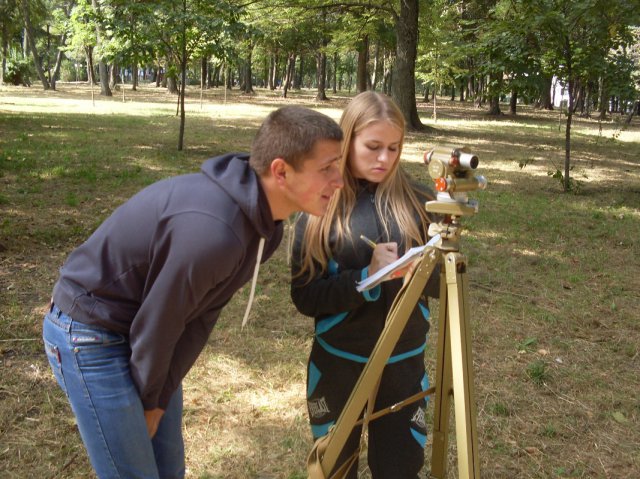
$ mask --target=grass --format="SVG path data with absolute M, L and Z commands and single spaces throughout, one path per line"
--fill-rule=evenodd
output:
M 420 115 L 432 132 L 408 134 L 404 165 L 413 177 L 430 182 L 421 160 L 423 152 L 434 143 L 468 144 L 480 157 L 479 171 L 489 179 L 488 190 L 474 194 L 481 202 L 478 215 L 464 218 L 462 249 L 468 258 L 481 470 L 484 478 L 635 478 L 640 476 L 640 325 L 637 312 L 640 296 L 640 122 L 623 129 L 618 118 L 603 122 L 577 118 L 573 131 L 573 178 L 579 185 L 571 195 L 562 193 L 560 182 L 551 175 L 563 165 L 564 132 L 557 113 L 522 107 L 516 117 L 489 118 L 470 105 L 440 100 L 437 124 L 431 118 L 431 105 L 419 105 Z M 41 321 L 60 263 L 117 206 L 139 189 L 161 178 L 196 170 L 205 158 L 225 152 L 248 149 L 258 124 L 269 110 L 293 102 L 317 108 L 338 119 L 346 95 L 335 96 L 329 103 L 314 103 L 313 92 L 294 92 L 287 101 L 261 89 L 254 98 L 208 90 L 201 105 L 198 91 L 189 91 L 185 151 L 176 151 L 178 126 L 174 97 L 147 87 L 108 99 L 91 100 L 90 92 L 82 86 L 60 84 L 58 93 L 10 87 L 0 91 L 0 468 L 6 477 L 83 478 L 92 476 L 68 406 L 48 368 L 40 340 Z M 296 312 L 289 300 L 285 241 L 275 257 L 261 269 L 260 284 L 248 329 L 238 327 L 249 293 L 245 286 L 227 307 L 206 348 L 185 381 L 185 433 L 189 478 L 306 478 L 306 456 L 311 447 L 304 399 L 306 358 L 311 344 L 312 322 Z M 450 438 L 449 477 L 457 477 L 454 432 Z M 436 334 L 431 334 L 427 365 L 433 371 Z M 428 468 L 430 443 L 425 454 Z M 437 318 L 437 301 L 431 316 Z

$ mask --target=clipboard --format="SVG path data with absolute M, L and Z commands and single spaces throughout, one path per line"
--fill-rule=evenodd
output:
M 372 275 L 361 281 L 356 283 L 356 290 L 359 292 L 365 291 L 370 289 L 385 281 L 398 278 L 392 277 L 393 273 L 406 267 L 414 261 L 422 256 L 426 249 L 435 245 L 440 241 L 440 234 L 436 234 L 424 245 L 413 247 L 408 250 L 404 255 L 388 265 L 382 268 Z

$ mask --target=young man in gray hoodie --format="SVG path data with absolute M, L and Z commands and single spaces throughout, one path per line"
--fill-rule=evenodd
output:
M 298 210 L 322 216 L 335 190 L 343 185 L 338 163 L 342 133 L 338 125 L 327 116 L 302 107 L 290 106 L 273 111 L 262 124 L 252 144 L 251 154 L 228 154 L 204 161 L 200 172 L 162 180 L 145 188 L 114 211 L 91 236 L 68 256 L 54 287 L 50 312 L 44 317 L 43 334 L 45 348 L 53 373 L 69 400 L 92 465 L 100 478 L 183 478 L 185 473 L 184 446 L 181 430 L 182 404 L 181 382 L 204 347 L 222 309 L 236 291 L 254 275 L 254 287 L 259 265 L 273 254 L 283 235 L 282 221 Z

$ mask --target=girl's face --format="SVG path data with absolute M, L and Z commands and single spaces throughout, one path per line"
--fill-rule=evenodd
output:
M 352 138 L 349 153 L 349 162 L 348 166 L 353 176 L 358 179 L 363 179 L 375 183 L 381 183 L 392 170 L 399 157 L 400 147 L 404 132 L 387 120 L 382 120 L 371 123 Z

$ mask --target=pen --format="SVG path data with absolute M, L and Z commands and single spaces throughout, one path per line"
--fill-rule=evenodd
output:
M 361 234 L 360 236 L 360 240 L 361 239 L 374 249 L 377 247 L 376 243 L 364 235 Z

